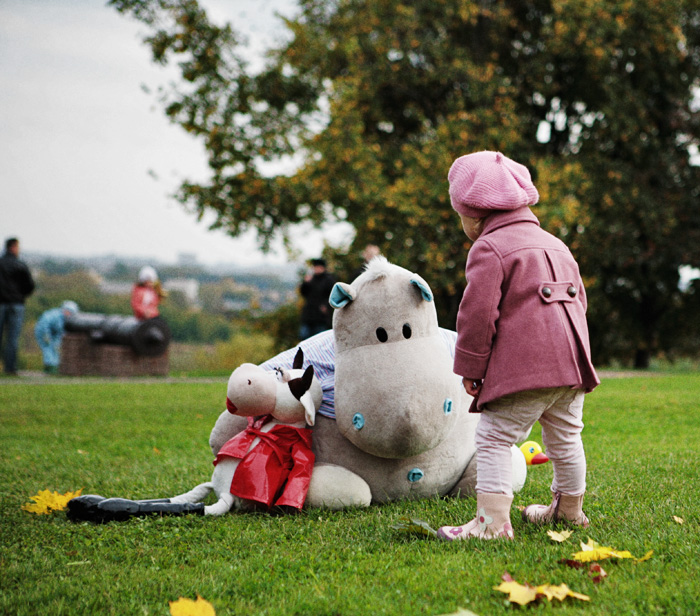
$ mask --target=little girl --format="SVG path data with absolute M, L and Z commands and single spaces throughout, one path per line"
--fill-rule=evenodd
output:
M 585 527 L 589 521 L 581 509 L 585 487 L 586 462 L 581 437 L 584 393 L 590 392 L 600 383 L 591 362 L 586 317 L 586 296 L 576 261 L 562 242 L 539 227 L 539 222 L 528 206 L 536 204 L 539 196 L 526 167 L 498 153 L 486 151 L 462 156 L 453 163 L 448 175 L 451 204 L 460 216 L 465 234 L 474 242 L 466 263 L 467 284 L 458 313 L 454 372 L 462 377 L 466 391 L 477 399 L 474 406 L 481 415 L 476 433 L 477 461 L 477 517 L 462 526 L 439 528 L 438 535 L 445 539 L 514 537 L 509 515 L 512 501 L 511 446 L 539 420 L 546 452 L 553 464 L 552 505 L 530 505 L 521 513 L 524 520 L 532 522 L 566 521 Z

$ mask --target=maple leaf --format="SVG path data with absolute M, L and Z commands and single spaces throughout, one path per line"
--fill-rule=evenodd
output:
M 607 573 L 603 569 L 598 563 L 594 562 L 589 566 L 588 571 L 592 578 L 594 583 L 599 583 L 603 578 L 607 577 Z M 560 559 L 559 563 L 567 565 L 569 567 L 576 569 L 580 569 L 585 568 L 585 564 L 581 562 L 569 559 Z
M 534 587 L 529 585 L 523 585 L 517 582 L 506 572 L 503 576 L 503 582 L 498 586 L 493 587 L 495 590 L 506 593 L 510 602 L 525 605 L 534 601 L 542 597 L 546 597 L 550 603 L 553 598 L 563 602 L 567 597 L 575 598 L 586 601 L 591 599 L 586 595 L 572 591 L 566 584 L 555 585 L 545 584 Z
M 430 527 L 428 523 L 420 519 L 405 517 L 401 517 L 398 524 L 390 526 L 391 528 L 403 532 L 437 537 L 437 531 Z
M 590 564 L 589 573 L 593 576 L 592 579 L 594 583 L 600 583 L 603 578 L 607 577 L 607 573 L 605 571 L 598 563 Z
M 495 590 L 508 594 L 508 600 L 512 603 L 516 603 L 520 605 L 525 605 L 537 599 L 537 593 L 535 589 L 531 587 L 522 585 L 515 581 L 507 582 L 503 581 L 499 586 L 495 586 L 494 589 Z
M 607 546 L 602 546 L 590 538 L 586 544 L 580 543 L 582 550 L 573 555 L 573 559 L 580 562 L 590 562 L 602 560 L 610 558 L 627 559 L 627 558 L 635 560 L 637 562 L 642 562 L 652 557 L 653 550 L 648 552 L 640 559 L 635 558 L 629 551 L 625 550 L 620 551 Z
M 560 531 L 548 530 L 547 533 L 548 535 L 553 541 L 560 542 L 566 541 L 574 532 L 571 530 L 566 530 Z
M 83 489 L 80 489 L 74 492 L 67 492 L 64 494 L 60 494 L 54 491 L 44 490 L 40 491 L 35 495 L 30 497 L 34 502 L 25 503 L 21 508 L 26 511 L 40 515 L 48 514 L 54 511 L 59 511 L 64 510 L 71 499 L 80 495 Z
M 169 602 L 171 616 L 216 616 L 215 611 L 212 604 L 198 595 L 196 601 L 186 598 L 181 597 L 176 601 Z

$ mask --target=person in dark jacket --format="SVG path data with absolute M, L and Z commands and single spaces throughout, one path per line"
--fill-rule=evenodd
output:
M 19 339 L 24 319 L 25 300 L 34 290 L 35 284 L 27 265 L 19 259 L 19 242 L 17 238 L 8 238 L 5 244 L 5 253 L 0 259 L 0 345 L 3 349 L 3 361 L 5 374 L 17 375 L 17 360 Z
M 312 271 L 308 273 L 300 286 L 300 293 L 305 300 L 301 316 L 300 339 L 304 340 L 320 332 L 331 329 L 333 312 L 328 300 L 336 280 L 334 276 L 327 271 L 325 259 L 311 259 Z

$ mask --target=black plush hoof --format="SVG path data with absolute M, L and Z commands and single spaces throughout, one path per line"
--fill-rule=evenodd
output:
M 81 495 L 70 500 L 67 505 L 68 509 L 67 516 L 71 521 L 84 521 L 88 520 L 92 521 L 98 504 L 106 499 L 104 497 L 97 495 Z

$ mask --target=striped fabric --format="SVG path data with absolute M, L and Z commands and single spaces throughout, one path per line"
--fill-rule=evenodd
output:
M 334 336 L 332 330 L 327 330 L 300 342 L 298 346 L 283 352 L 261 364 L 262 369 L 272 371 L 276 368 L 292 369 L 293 361 L 299 347 L 304 351 L 304 369 L 310 364 L 314 365 L 315 374 L 321 385 L 323 393 L 322 403 L 318 413 L 328 418 L 335 419 L 334 400 L 335 368 L 335 359 Z M 439 331 L 453 359 L 456 339 L 456 332 L 440 328 Z

